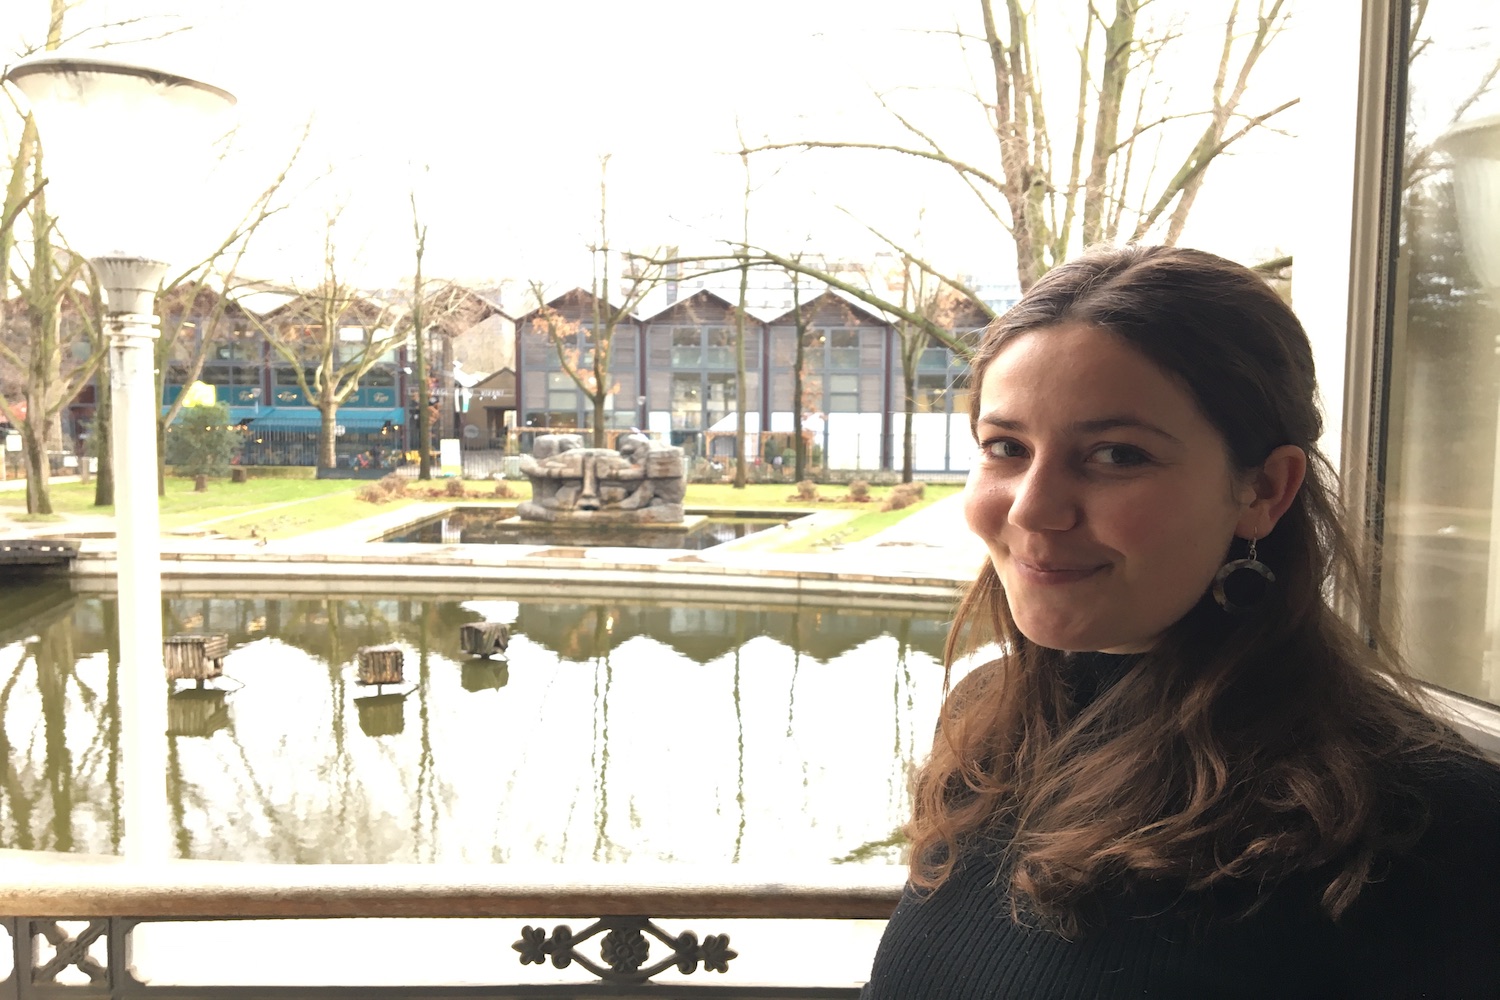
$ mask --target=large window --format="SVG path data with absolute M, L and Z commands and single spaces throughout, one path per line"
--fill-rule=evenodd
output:
M 947 347 L 936 345 L 925 348 L 918 358 L 916 377 L 912 389 L 915 411 L 921 413 L 967 413 L 968 403 L 966 362 Z M 892 375 L 897 381 L 897 402 L 900 409 L 900 390 L 905 384 L 898 370 Z
M 579 413 L 582 403 L 582 394 L 571 376 L 564 372 L 550 372 L 546 374 L 547 384 L 547 403 L 546 424 L 551 427 L 564 428 L 579 426 Z
M 672 328 L 672 364 L 674 368 L 733 368 L 737 366 L 734 329 L 720 326 L 685 326 Z M 746 329 L 747 364 L 752 364 L 756 332 Z
M 1386 407 L 1383 599 L 1415 670 L 1428 681 L 1471 697 L 1500 704 L 1500 435 L 1500 106 L 1500 94 L 1489 76 L 1500 58 L 1500 5 L 1462 0 L 1431 0 L 1412 13 L 1405 96 L 1405 147 L 1396 180 L 1399 211 Z
M 674 431 L 724 429 L 723 424 L 737 412 L 736 376 L 732 373 L 706 372 L 674 372 L 671 377 L 671 426 Z M 756 380 L 751 376 L 747 381 L 747 387 L 753 392 Z M 752 397 L 749 408 L 753 410 L 754 402 Z

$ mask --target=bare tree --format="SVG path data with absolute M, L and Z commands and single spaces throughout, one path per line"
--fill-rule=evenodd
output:
M 531 282 L 531 289 L 538 306 L 531 319 L 532 327 L 553 345 L 562 368 L 589 401 L 592 411 L 592 440 L 594 448 L 606 446 L 606 401 L 620 389 L 611 374 L 615 333 L 622 322 L 627 322 L 651 289 L 664 280 L 664 258 L 659 254 L 628 254 L 622 294 L 617 303 L 610 298 L 614 255 L 609 243 L 607 224 L 607 168 L 609 156 L 601 157 L 599 243 L 590 247 L 594 265 L 591 292 L 591 315 L 589 323 L 568 319 L 559 311 L 549 306 L 540 282 Z
M 101 330 L 102 302 L 91 272 L 81 258 L 56 243 L 56 220 L 48 214 L 43 183 L 42 155 L 29 117 L 24 126 L 20 154 L 13 163 L 6 203 L 22 208 L 31 234 L 22 251 L 7 233 L 0 245 L 0 262 L 3 266 L 3 327 L 0 331 L 0 360 L 21 374 L 25 419 L 13 402 L 0 393 L 0 412 L 21 434 L 27 477 L 27 511 L 34 514 L 52 514 L 49 484 L 49 442 L 61 449 L 56 430 L 61 411 L 93 376 L 105 358 L 104 337 L 96 335 Z M 27 169 L 33 178 L 32 191 L 12 201 L 11 191 L 26 188 L 14 182 Z M 12 283 L 20 294 L 13 300 L 8 295 Z
M 416 358 L 416 381 L 418 388 L 418 430 L 419 480 L 431 480 L 432 471 L 431 430 L 431 413 L 427 398 L 429 385 L 427 319 L 424 314 L 425 292 L 422 267 L 426 248 L 427 228 L 420 220 L 414 189 L 410 193 L 414 243 L 415 265 L 410 321 Z
M 749 257 L 749 210 L 752 187 L 748 152 L 742 152 L 740 157 L 744 174 L 744 188 L 742 202 L 742 238 L 739 255 L 739 284 L 737 305 L 734 311 L 736 371 L 736 468 L 733 484 L 734 489 L 745 489 L 748 481 L 747 430 L 747 381 L 745 339 L 745 326 L 750 266 Z
M 157 313 L 161 321 L 160 335 L 155 344 L 157 399 L 163 398 L 167 377 L 174 367 L 185 386 L 198 380 L 210 350 L 234 330 L 237 321 L 244 324 L 243 312 L 232 306 L 234 292 L 238 290 L 242 262 L 252 240 L 261 226 L 287 206 L 278 197 L 298 158 L 311 126 L 307 127 L 278 176 L 257 197 L 228 235 L 204 258 L 163 284 L 157 296 Z M 158 495 L 165 495 L 165 433 L 180 413 L 186 397 L 179 395 L 158 417 Z M 96 436 L 102 427 L 96 418 Z
M 1110 21 L 1095 0 L 1083 0 L 1083 38 L 1078 47 L 1076 119 L 1068 123 L 1068 135 L 1058 136 L 1048 126 L 1043 94 L 1053 90 L 1032 45 L 1046 7 L 1021 0 L 978 0 L 983 36 L 952 32 L 965 53 L 972 42 L 983 44 L 985 82 L 975 81 L 974 98 L 983 111 L 996 155 L 990 163 L 970 162 L 950 154 L 941 139 L 880 96 L 880 100 L 911 138 L 910 144 L 813 139 L 762 144 L 748 152 L 787 149 L 877 150 L 923 160 L 951 173 L 975 196 L 981 210 L 1010 236 L 1022 291 L 1078 247 L 1125 236 L 1136 241 L 1155 235 L 1169 244 L 1178 239 L 1213 161 L 1233 145 L 1297 102 L 1293 99 L 1254 113 L 1241 110 L 1249 81 L 1264 52 L 1286 24 L 1285 0 L 1259 0 L 1254 15 L 1242 16 L 1240 0 L 1228 0 L 1216 73 L 1199 107 L 1171 112 L 1151 99 L 1152 70 L 1163 49 L 1179 39 L 1171 29 L 1153 30 L 1140 16 L 1151 0 L 1116 0 Z M 1173 168 L 1169 162 L 1158 180 L 1164 128 L 1171 122 L 1193 118 L 1207 120 L 1199 137 Z M 909 256 L 940 281 L 964 290 L 961 282 L 928 265 L 894 242 L 894 250 Z M 1147 162 L 1145 178 L 1136 168 Z
M 792 416 L 794 451 L 794 481 L 800 482 L 807 477 L 808 443 L 803 429 L 806 391 L 806 352 L 808 329 L 807 318 L 801 307 L 800 283 L 803 275 L 798 269 L 790 272 L 795 338 L 792 372 Z M 797 254 L 794 259 L 800 264 L 803 255 Z
M 341 404 L 358 388 L 360 380 L 405 339 L 397 324 L 404 311 L 362 296 L 342 275 L 334 238 L 337 216 L 330 216 L 325 227 L 323 277 L 315 287 L 299 292 L 291 302 L 262 318 L 247 312 L 247 318 L 266 338 L 274 351 L 291 367 L 298 386 L 308 403 L 320 411 L 318 460 L 320 468 L 336 468 L 337 411 Z

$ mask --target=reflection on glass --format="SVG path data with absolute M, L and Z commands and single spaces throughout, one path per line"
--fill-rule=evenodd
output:
M 897 861 L 910 772 L 936 724 L 946 607 L 929 613 L 825 607 L 606 600 L 483 600 L 382 595 L 288 599 L 201 594 L 166 600 L 167 632 L 222 632 L 229 638 L 224 677 L 200 690 L 184 682 L 170 694 L 168 782 L 174 850 L 182 857 L 291 863 L 665 861 Z M 0 847 L 113 854 L 119 850 L 119 728 L 112 600 L 74 595 L 65 584 L 0 589 L 0 737 L 7 767 L 0 774 Z M 388 643 L 404 650 L 408 691 L 378 694 L 355 684 L 357 648 Z M 504 659 L 476 660 L 460 652 L 460 626 L 477 621 L 504 621 L 513 635 Z
M 1386 473 L 1384 596 L 1415 670 L 1423 677 L 1462 694 L 1500 703 L 1500 491 L 1497 432 L 1500 427 L 1500 276 L 1493 264 L 1500 256 L 1500 117 L 1495 68 L 1500 61 L 1500 7 L 1457 0 L 1416 0 L 1411 5 L 1412 26 L 1391 367 Z

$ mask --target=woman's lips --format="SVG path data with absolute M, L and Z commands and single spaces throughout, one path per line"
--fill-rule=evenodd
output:
M 1031 583 L 1056 585 L 1072 583 L 1091 577 L 1107 568 L 1107 564 L 1064 564 L 1029 562 L 1018 558 L 1012 558 L 1011 563 L 1022 580 Z

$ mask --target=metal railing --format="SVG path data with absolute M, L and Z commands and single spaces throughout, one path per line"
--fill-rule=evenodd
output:
M 901 869 L 844 865 L 790 873 L 787 881 L 746 881 L 729 869 L 658 867 L 644 880 L 639 869 L 599 868 L 591 880 L 553 878 L 545 870 L 492 866 L 291 866 L 185 861 L 149 869 L 122 864 L 35 864 L 8 862 L 0 895 L 0 922 L 12 939 L 13 968 L 0 983 L 0 997 L 8 1000 L 218 998 L 482 997 L 507 1000 L 573 997 L 856 998 L 858 984 L 800 985 L 795 982 L 704 981 L 704 973 L 730 973 L 739 954 L 722 921 L 885 920 L 900 897 Z M 330 985 L 325 981 L 262 984 L 234 982 L 155 985 L 139 977 L 132 959 L 133 940 L 145 928 L 210 922 L 222 968 L 271 960 L 242 945 L 243 928 L 261 921 L 298 921 L 298 941 L 313 953 L 334 948 L 319 929 L 343 918 L 398 918 L 400 924 L 434 918 L 483 918 L 489 955 L 514 954 L 515 981 L 445 986 L 381 981 L 378 985 Z M 800 951 L 817 956 L 818 943 L 797 924 Z M 403 935 L 373 943 L 380 948 L 403 948 Z

